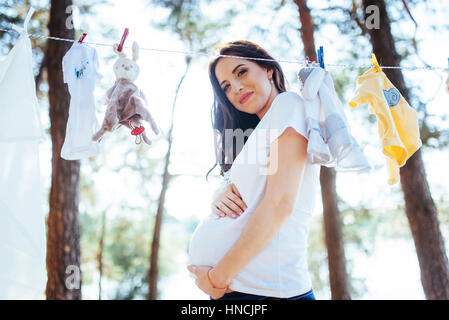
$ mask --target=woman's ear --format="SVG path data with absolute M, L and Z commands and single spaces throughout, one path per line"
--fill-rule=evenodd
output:
M 269 70 L 267 71 L 268 79 L 271 81 L 273 78 L 274 69 Z

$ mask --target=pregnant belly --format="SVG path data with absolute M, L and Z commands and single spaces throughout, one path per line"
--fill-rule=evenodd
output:
M 205 219 L 198 225 L 193 234 L 190 241 L 188 257 L 188 263 L 194 265 L 202 265 L 215 266 L 237 240 L 246 225 L 249 216 L 246 212 L 239 217 L 235 219 L 233 219 L 226 216 L 222 218 L 212 214 Z

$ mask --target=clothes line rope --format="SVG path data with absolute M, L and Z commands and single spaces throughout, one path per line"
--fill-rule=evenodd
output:
M 225 57 L 243 59 L 247 60 L 270 61 L 281 63 L 289 63 L 305 65 L 310 61 L 308 59 L 298 60 L 292 60 L 270 59 L 247 57 L 227 55 L 222 55 L 216 54 L 209 52 L 187 51 L 181 50 L 174 50 L 154 48 L 147 48 L 139 47 L 139 50 L 154 51 L 168 53 L 174 53 L 186 55 L 199 55 L 215 57 Z M 449 67 L 417 66 L 404 67 L 394 66 L 380 66 L 381 69 L 395 69 L 418 70 L 436 70 L 449 71 Z M 78 40 L 47 36 L 36 34 L 28 34 L 29 37 L 36 38 L 47 39 L 59 41 L 73 42 L 77 42 Z M 326 63 L 326 67 L 355 68 L 369 68 L 373 66 L 371 64 L 367 65 L 356 65 L 338 64 L 334 64 Z M 113 45 L 109 44 L 91 42 L 83 41 L 83 43 L 91 45 L 100 46 L 113 47 Z M 0 28 L 0 31 L 7 32 L 19 32 L 14 29 L 8 29 Z M 129 46 L 125 46 L 122 48 L 132 48 Z

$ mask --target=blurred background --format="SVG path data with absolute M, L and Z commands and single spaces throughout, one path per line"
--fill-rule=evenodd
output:
M 195 284 L 186 269 L 189 239 L 200 220 L 210 214 L 212 195 L 220 183 L 219 166 L 215 167 L 206 181 L 206 174 L 216 163 L 211 123 L 212 91 L 208 76 L 208 65 L 217 44 L 244 38 L 257 43 L 278 60 L 301 61 L 306 57 L 316 61 L 316 48 L 324 46 L 324 61 L 333 78 L 344 106 L 355 90 L 357 78 L 371 66 L 370 55 L 375 52 L 380 65 L 399 65 L 403 67 L 436 67 L 440 69 L 389 69 L 384 72 L 418 113 L 423 146 L 401 169 L 401 182 L 392 186 L 387 184 L 388 173 L 378 133 L 376 116 L 369 114 L 367 105 L 345 110 L 354 135 L 373 168 L 368 174 L 337 173 L 329 169 L 321 175 L 322 190 L 332 190 L 317 198 L 309 239 L 309 267 L 317 299 L 449 299 L 448 244 L 449 240 L 448 151 L 448 122 L 449 92 L 446 84 L 449 53 L 448 7 L 438 0 L 420 1 L 317 0 L 313 1 L 182 0 L 88 1 L 7 1 L 0 3 L 0 28 L 11 29 L 11 23 L 21 25 L 30 5 L 36 9 L 28 28 L 29 33 L 77 39 L 86 31 L 85 42 L 97 49 L 102 77 L 95 89 L 98 122 L 102 122 L 105 110 L 101 97 L 116 81 L 112 69 L 116 57 L 110 45 L 120 41 L 124 28 L 131 30 L 123 50 L 130 56 L 132 42 L 137 41 L 141 49 L 138 62 L 141 71 L 136 83 L 148 98 L 150 111 L 165 134 L 150 147 L 144 144 L 136 145 L 125 128 L 106 134 L 100 144 L 101 154 L 79 161 L 66 161 L 60 158 L 61 141 L 51 134 L 50 124 L 64 136 L 70 97 L 61 75 L 61 59 L 72 43 L 32 37 L 34 69 L 40 116 L 46 137 L 39 146 L 44 212 L 48 220 L 54 218 L 69 236 L 59 240 L 52 236 L 55 231 L 47 224 L 47 261 L 51 255 L 58 263 L 47 268 L 47 285 L 41 299 L 210 299 Z M 281 61 L 290 91 L 299 92 L 300 86 L 296 76 L 301 64 Z M 80 265 L 82 280 L 80 289 L 68 289 L 64 281 L 67 265 Z M 0 54 L 5 56 L 19 38 L 17 32 L 0 32 Z M 379 8 L 380 29 L 368 29 L 366 8 L 371 4 Z M 64 97 L 63 108 L 55 112 L 49 98 L 58 90 Z M 72 178 L 62 184 L 54 170 L 62 170 Z M 64 244 L 72 248 L 69 255 L 57 249 L 52 243 Z M 65 28 L 66 19 L 72 19 L 74 28 Z M 50 90 L 59 77 L 60 87 Z M 209 53 L 203 55 L 180 52 Z

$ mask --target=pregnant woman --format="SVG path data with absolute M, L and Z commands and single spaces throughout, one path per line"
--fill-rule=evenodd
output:
M 247 58 L 217 57 L 209 64 L 209 73 L 214 93 L 213 125 L 216 135 L 217 161 L 221 168 L 221 175 L 227 176 L 229 184 L 217 192 L 213 205 L 213 212 L 196 227 L 189 246 L 189 270 L 196 279 L 196 285 L 213 299 L 290 299 L 294 300 L 314 299 L 307 263 L 307 243 L 309 224 L 314 205 L 319 178 L 319 165 L 313 165 L 307 161 L 307 142 L 305 113 L 303 99 L 295 93 L 286 91 L 283 73 L 279 64 L 273 60 L 269 54 L 259 46 L 248 41 L 236 41 L 225 44 L 219 54 Z

